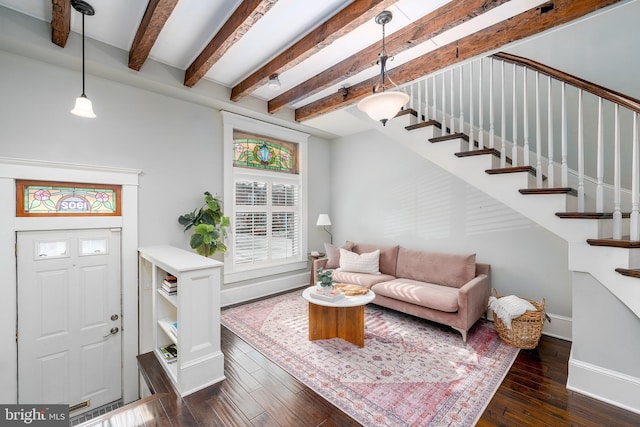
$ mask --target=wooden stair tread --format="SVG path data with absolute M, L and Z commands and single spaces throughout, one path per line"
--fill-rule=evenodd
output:
M 637 278 L 640 278 L 640 269 L 634 269 L 616 268 L 615 271 L 625 276 Z
M 536 195 L 557 194 L 566 194 L 570 195 L 577 196 L 577 192 L 575 189 L 568 187 L 558 187 L 554 188 L 542 188 L 520 189 L 518 190 L 521 194 L 526 195 Z
M 554 214 L 560 218 L 567 219 L 613 219 L 613 213 L 611 212 L 602 213 L 596 212 L 558 212 Z M 623 212 L 622 215 L 623 218 L 629 218 L 631 213 L 627 212 Z
M 412 125 L 406 126 L 405 129 L 409 131 L 417 129 L 419 129 L 427 127 L 434 126 L 438 128 L 441 128 L 441 123 L 435 120 L 429 120 L 427 121 L 422 122 Z
M 460 157 L 467 157 L 481 155 L 485 155 L 490 154 L 499 157 L 501 153 L 497 150 L 490 148 L 485 148 L 483 149 L 478 149 L 469 151 L 459 152 L 454 153 L 455 156 Z
M 485 172 L 492 175 L 495 174 L 518 173 L 521 172 L 526 172 L 531 173 L 535 175 L 536 172 L 534 167 L 528 166 L 516 166 L 514 167 L 499 168 L 489 169 L 485 170 Z
M 606 238 L 604 239 L 587 239 L 587 243 L 592 246 L 599 246 L 612 247 L 632 249 L 635 248 L 640 248 L 640 241 L 634 241 L 630 240 L 629 236 L 625 236 L 621 239 Z
M 407 115 L 412 115 L 417 118 L 418 113 L 417 112 L 415 109 L 410 108 L 406 108 L 401 110 L 394 116 L 394 118 L 398 118 Z
M 430 137 L 429 142 L 434 143 L 452 140 L 458 139 L 462 139 L 468 141 L 469 139 L 467 135 L 462 133 L 455 133 L 453 134 L 448 135 L 444 135 L 437 137 L 431 138 Z

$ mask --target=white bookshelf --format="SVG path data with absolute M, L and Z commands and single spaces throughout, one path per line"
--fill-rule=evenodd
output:
M 149 321 L 152 325 L 141 325 L 141 330 L 149 331 L 154 352 L 181 396 L 187 395 L 224 379 L 224 358 L 220 345 L 220 294 L 222 263 L 175 247 L 163 245 L 139 248 L 139 275 L 141 291 L 148 290 L 151 300 L 151 315 L 141 321 Z M 169 295 L 160 289 L 167 275 L 174 275 L 177 279 L 177 295 Z M 159 349 L 170 344 L 176 344 L 178 351 L 177 361 L 168 364 Z M 178 323 L 177 334 L 171 326 L 174 322 Z

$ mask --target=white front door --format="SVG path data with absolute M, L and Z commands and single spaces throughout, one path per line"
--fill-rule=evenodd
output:
M 29 231 L 17 232 L 18 358 L 18 403 L 43 404 L 66 404 L 79 406 L 72 416 L 122 398 L 121 381 L 121 299 L 120 230 L 101 229 L 97 230 Z

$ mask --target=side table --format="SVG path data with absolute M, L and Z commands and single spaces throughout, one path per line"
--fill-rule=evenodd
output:
M 364 324 L 364 306 L 375 299 L 375 294 L 371 289 L 365 295 L 347 296 L 334 302 L 325 301 L 312 297 L 311 293 L 316 291 L 315 286 L 304 289 L 302 295 L 308 302 L 309 330 L 309 341 L 329 339 L 337 337 L 363 348 L 365 343 L 364 336 L 365 331 Z

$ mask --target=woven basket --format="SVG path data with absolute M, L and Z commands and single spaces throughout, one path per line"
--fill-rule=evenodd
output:
M 498 316 L 494 316 L 494 326 L 500 338 L 507 343 L 513 346 L 523 349 L 533 349 L 537 346 L 541 336 L 545 317 L 545 313 L 544 308 L 545 302 L 544 298 L 539 302 L 534 301 L 526 298 L 522 298 L 532 304 L 536 309 L 535 311 L 527 311 L 519 317 L 512 319 L 511 324 L 511 329 L 507 328 L 504 323 Z M 492 295 L 497 298 L 501 298 L 493 288 Z

